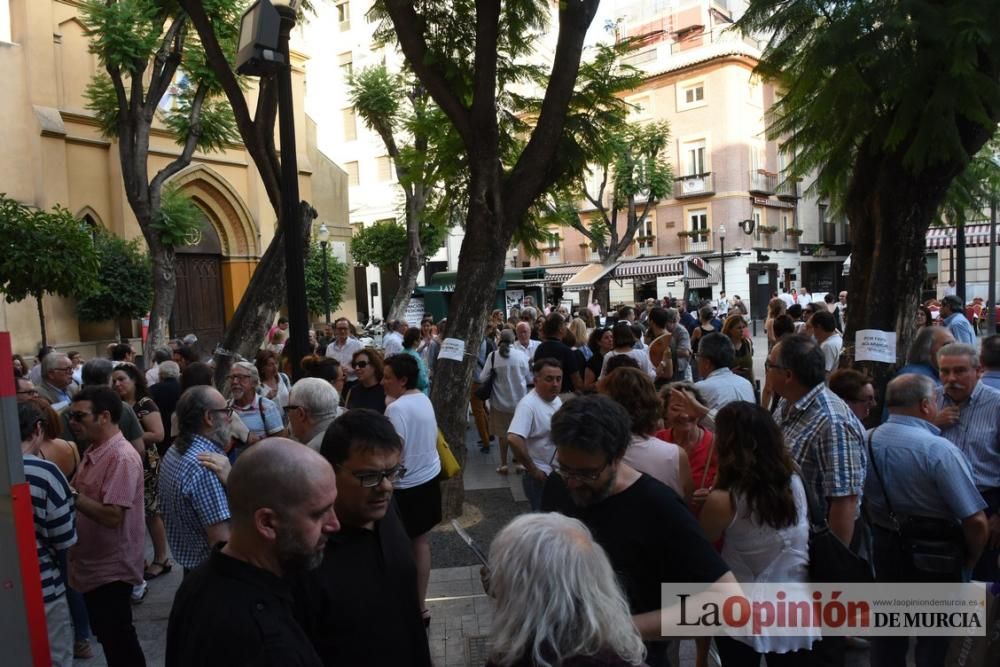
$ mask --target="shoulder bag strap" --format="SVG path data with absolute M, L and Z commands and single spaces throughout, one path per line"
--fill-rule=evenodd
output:
M 869 464 L 875 473 L 875 475 L 882 489 L 885 500 L 889 518 L 898 533 L 899 527 L 898 521 L 891 504 L 887 487 L 885 484 L 876 464 L 872 446 L 872 439 L 877 427 L 869 433 L 867 440 L 867 446 L 869 458 Z

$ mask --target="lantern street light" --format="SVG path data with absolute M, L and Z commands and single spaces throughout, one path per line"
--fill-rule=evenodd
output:
M 280 181 L 280 230 L 284 235 L 284 245 L 286 269 L 286 301 L 289 323 L 289 337 L 286 348 L 294 381 L 302 375 L 300 360 L 308 347 L 308 334 L 309 324 L 306 298 L 304 264 L 304 237 L 300 229 L 301 223 L 294 121 L 289 40 L 301 0 L 258 0 L 242 15 L 236 62 L 237 72 L 242 75 L 277 78 L 281 166 Z
M 329 235 L 329 230 L 324 222 L 319 227 L 317 236 L 321 248 L 322 260 L 323 292 L 323 301 L 326 325 L 331 323 L 329 299 L 328 251 Z

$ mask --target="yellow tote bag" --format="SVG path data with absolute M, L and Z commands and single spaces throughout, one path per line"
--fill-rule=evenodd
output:
M 436 446 L 441 464 L 441 471 L 439 477 L 445 480 L 454 478 L 461 472 L 461 468 L 439 428 L 438 433 Z

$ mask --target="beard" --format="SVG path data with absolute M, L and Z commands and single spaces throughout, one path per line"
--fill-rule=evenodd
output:
M 610 496 L 616 480 L 616 472 L 612 472 L 609 476 L 608 481 L 600 487 L 594 488 L 588 485 L 584 485 L 576 489 L 567 489 L 574 504 L 578 507 L 586 507 L 597 504 Z
M 218 423 L 216 423 L 206 437 L 213 442 L 224 448 L 228 448 L 232 435 L 232 425 L 218 418 Z
M 286 574 L 309 571 L 318 567 L 322 563 L 327 538 L 325 534 L 321 535 L 318 544 L 312 545 L 307 544 L 303 538 L 289 530 L 282 530 L 277 533 L 276 545 L 277 557 L 282 570 Z

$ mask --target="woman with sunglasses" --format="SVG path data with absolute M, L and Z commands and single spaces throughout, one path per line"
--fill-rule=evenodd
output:
M 381 384 L 383 376 L 383 360 L 378 352 L 370 348 L 355 352 L 352 358 L 352 368 L 358 379 L 348 391 L 344 403 L 345 407 L 350 410 L 359 408 L 372 409 L 384 415 L 386 405 L 385 391 Z
M 131 407 L 143 428 L 143 441 L 145 445 L 144 464 L 144 500 L 146 523 L 154 549 L 153 560 L 145 570 L 144 579 L 148 581 L 171 571 L 173 562 L 167 557 L 167 544 L 165 527 L 161 516 L 158 511 L 158 471 L 160 458 L 157 446 L 164 438 L 164 429 L 159 408 L 149 396 L 145 378 L 135 365 L 130 363 L 120 363 L 112 373 L 112 386 L 124 403 Z

